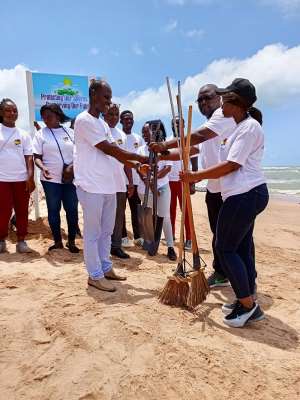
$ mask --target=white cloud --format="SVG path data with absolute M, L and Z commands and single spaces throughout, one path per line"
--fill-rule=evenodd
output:
M 209 83 L 214 83 L 222 87 L 227 86 L 235 77 L 244 77 L 250 79 L 256 86 L 260 106 L 267 105 L 273 106 L 281 104 L 289 98 L 297 97 L 300 98 L 300 45 L 289 49 L 281 44 L 274 44 L 265 47 L 250 57 L 243 59 L 223 59 L 217 60 L 208 65 L 203 71 L 193 76 L 189 76 L 182 82 L 182 100 L 185 105 L 191 104 L 195 101 L 199 88 L 203 85 Z M 142 120 L 154 117 L 164 117 L 169 116 L 170 112 L 169 102 L 165 83 L 158 88 L 149 88 L 141 92 L 134 91 L 123 97 L 117 99 L 123 108 L 133 109 L 136 120 Z
M 193 29 L 191 30 L 185 31 L 184 34 L 186 37 L 191 38 L 202 38 L 205 32 L 204 30 L 200 29 Z
M 29 125 L 28 105 L 26 85 L 26 76 L 25 71 L 28 69 L 22 65 L 18 65 L 11 69 L 0 69 L 0 100 L 3 98 L 11 98 L 17 105 L 19 113 L 17 124 L 19 126 L 28 129 Z
M 91 47 L 89 50 L 89 54 L 93 56 L 95 56 L 99 54 L 99 48 L 95 47 Z
M 208 5 L 220 0 L 165 0 L 167 4 L 174 6 L 184 6 L 189 4 L 194 5 Z
M 142 56 L 144 53 L 142 49 L 138 43 L 135 43 L 134 45 L 133 43 L 132 50 L 135 55 Z
M 181 6 L 185 4 L 186 2 L 186 0 L 166 0 L 168 4 L 173 5 L 179 5 Z
M 289 99 L 300 99 L 300 45 L 289 49 L 281 44 L 273 44 L 263 48 L 253 55 L 244 59 L 223 59 L 217 60 L 208 65 L 204 70 L 193 76 L 186 77 L 182 84 L 182 100 L 185 105 L 192 104 L 196 98 L 199 88 L 206 83 L 214 83 L 220 86 L 227 86 L 235 77 L 245 77 L 251 80 L 256 86 L 260 106 L 284 104 Z M 133 110 L 137 121 L 155 117 L 169 117 L 170 109 L 166 85 L 164 84 L 157 88 L 149 88 L 143 91 L 134 91 L 123 97 L 113 99 L 122 105 L 122 109 L 128 108 Z M 28 128 L 28 111 L 25 72 L 27 68 L 19 64 L 13 69 L 0 69 L 0 98 L 9 97 L 15 101 L 19 110 L 18 125 L 24 128 Z M 115 94 L 118 88 L 113 88 Z
M 176 20 L 171 20 L 164 28 L 165 31 L 169 33 L 170 32 L 174 31 L 177 27 L 178 25 L 178 21 Z
M 280 10 L 287 16 L 292 16 L 300 13 L 300 0 L 259 0 L 262 4 L 274 7 L 279 7 Z

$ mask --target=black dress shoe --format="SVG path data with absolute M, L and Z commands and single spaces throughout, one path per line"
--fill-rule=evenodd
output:
M 131 257 L 120 248 L 117 249 L 111 249 L 111 255 L 115 256 L 122 259 L 127 259 Z
M 80 251 L 80 249 L 76 246 L 74 241 L 70 241 L 70 239 L 66 244 L 66 246 L 72 254 L 73 253 L 79 253 Z
M 168 251 L 167 256 L 169 259 L 169 260 L 174 261 L 176 261 L 177 257 L 177 256 L 173 247 L 168 247 Z
M 62 242 L 55 242 L 53 245 L 48 248 L 48 251 L 51 251 L 57 249 L 63 249 L 64 247 Z

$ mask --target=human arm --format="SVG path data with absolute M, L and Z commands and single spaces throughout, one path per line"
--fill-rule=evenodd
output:
M 52 179 L 52 177 L 48 169 L 44 166 L 43 161 L 42 155 L 34 153 L 34 161 L 36 166 L 42 171 L 43 175 L 47 181 Z
M 125 164 L 124 167 L 124 171 L 128 181 L 127 190 L 128 197 L 131 198 L 134 193 L 134 189 L 132 173 L 132 167 L 128 166 L 130 165 Z
M 171 165 L 165 165 L 162 169 L 158 171 L 157 175 L 157 179 L 161 179 L 165 177 L 171 170 Z
M 119 161 L 124 164 L 128 161 L 137 161 L 143 163 L 147 162 L 148 158 L 148 157 L 144 156 L 124 150 L 116 145 L 116 144 L 108 142 L 107 139 L 96 144 L 95 147 L 100 150 L 104 153 L 115 158 Z M 126 164 L 130 166 L 128 163 Z
M 34 166 L 33 159 L 32 155 L 24 155 L 26 166 L 28 177 L 26 183 L 26 191 L 29 191 L 27 192 L 31 193 L 33 192 L 35 188 L 34 175 Z
M 233 172 L 239 169 L 241 165 L 235 162 L 231 161 L 225 161 L 206 169 L 199 171 L 195 172 L 191 171 L 180 171 L 180 179 L 185 182 L 192 183 L 198 182 L 205 179 L 217 179 L 228 174 Z
M 212 138 L 216 137 L 217 135 L 215 132 L 208 128 L 204 127 L 200 127 L 200 128 L 196 130 L 191 134 L 191 138 L 190 145 L 194 146 Z M 178 147 L 178 142 L 176 138 L 169 141 L 163 142 L 156 142 L 150 143 L 150 149 L 156 152 L 160 153 L 165 152 L 170 149 L 173 149 Z
M 180 150 L 178 149 L 173 149 L 167 152 L 169 153 L 166 154 L 160 154 L 159 156 L 159 160 L 163 160 L 176 161 L 180 160 Z M 198 147 L 191 147 L 190 150 L 190 156 L 196 155 L 199 154 L 199 150 Z
M 190 160 L 191 165 L 192 169 L 193 173 L 194 172 L 198 171 L 198 158 L 197 156 L 195 157 L 191 157 Z M 190 184 L 190 193 L 191 195 L 195 194 L 196 190 L 196 188 L 195 183 L 191 183 L 193 184 Z

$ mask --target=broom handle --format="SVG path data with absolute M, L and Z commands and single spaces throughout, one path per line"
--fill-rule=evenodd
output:
M 177 145 L 179 150 L 180 158 L 182 168 L 183 170 L 182 152 L 181 145 L 180 147 L 179 135 L 176 122 L 176 117 L 174 105 L 172 95 L 170 82 L 168 76 L 166 79 L 168 92 L 170 103 L 172 115 L 173 123 L 175 134 L 176 139 L 177 141 Z
M 184 188 L 186 193 L 186 204 L 188 215 L 191 234 L 192 244 L 192 250 L 193 254 L 195 254 L 199 252 L 196 235 L 195 231 L 193 214 L 191 198 L 190 191 L 190 187 L 188 183 L 186 183 Z M 185 151 L 186 149 L 185 153 L 189 158 L 190 148 L 191 131 L 192 125 L 192 107 L 190 104 L 188 114 L 188 126 L 186 144 Z
M 181 168 L 183 169 L 182 149 L 181 148 L 179 139 L 179 135 L 176 122 L 176 118 L 175 111 L 172 94 L 170 82 L 168 77 L 167 76 L 166 80 L 169 98 L 171 108 L 173 123 L 176 138 L 179 151 L 181 164 Z M 181 216 L 180 231 L 179 253 L 178 256 L 178 265 L 181 265 L 183 260 L 184 244 L 184 236 L 185 216 L 185 212 L 182 211 Z M 185 204 L 185 196 L 183 193 L 183 200 L 184 200 L 183 204 Z M 185 206 L 182 206 L 182 210 L 184 209 L 185 211 Z
M 182 157 L 181 160 L 182 170 L 187 170 L 187 159 L 185 145 L 184 131 L 182 110 L 180 98 L 181 97 L 180 86 L 180 82 L 178 82 L 178 94 L 176 97 L 177 104 L 179 117 L 179 122 L 180 144 L 180 152 Z M 182 205 L 181 222 L 180 239 L 179 256 L 181 256 L 181 260 L 183 258 L 184 248 L 184 232 L 186 213 L 186 192 L 182 183 Z
M 198 247 L 197 240 L 195 232 L 193 215 L 191 199 L 190 192 L 190 187 L 188 183 L 183 184 L 183 200 L 185 199 L 186 204 L 182 208 L 187 209 L 187 213 L 188 215 L 191 234 L 192 244 L 192 250 L 193 254 L 197 254 L 199 252 Z M 188 125 L 187 132 L 186 145 L 184 145 L 185 141 L 184 140 L 183 124 L 181 124 L 181 133 L 180 131 L 181 142 L 183 143 L 182 148 L 183 157 L 184 171 L 188 171 L 189 167 L 190 150 L 190 146 L 192 123 L 192 106 L 189 106 L 188 115 Z M 179 93 L 177 97 L 178 108 L 180 116 L 181 116 L 180 120 L 182 121 L 182 109 L 181 100 L 180 83 L 178 83 Z

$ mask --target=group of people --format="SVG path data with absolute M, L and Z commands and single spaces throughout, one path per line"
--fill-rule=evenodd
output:
M 156 228 L 160 234 L 163 229 L 168 250 L 167 257 L 174 262 L 177 256 L 174 247 L 177 199 L 181 208 L 182 192 L 182 181 L 189 182 L 192 194 L 196 182 L 208 178 L 206 202 L 210 226 L 213 237 L 212 243 L 214 272 L 207 278 L 210 287 L 231 285 L 236 295 L 236 302 L 222 306 L 225 324 L 235 327 L 243 326 L 249 321 L 260 321 L 264 316 L 256 297 L 256 275 L 253 230 L 256 217 L 268 204 L 268 192 L 261 168 L 264 145 L 261 112 L 252 106 L 256 99 L 255 87 L 246 79 L 238 78 L 223 90 L 210 83 L 200 88 L 197 100 L 199 110 L 208 119 L 203 125 L 191 134 L 191 169 L 182 173 L 179 158 L 178 142 L 174 137 L 174 125 L 172 120 L 173 138 L 167 138 L 165 126 L 160 124 L 160 142 L 153 142 L 148 122 L 144 124 L 141 136 L 133 132 L 134 121 L 133 112 L 126 110 L 120 113 L 119 105 L 112 103 L 112 90 L 108 83 L 102 80 L 92 80 L 89 89 L 89 108 L 76 117 L 73 130 L 65 125 L 67 118 L 57 104 L 48 104 L 40 108 L 45 127 L 39 130 L 31 141 L 30 135 L 15 126 L 18 115 L 17 105 L 11 99 L 3 99 L 0 105 L 0 185 L 2 196 L 0 211 L 0 252 L 6 251 L 6 240 L 11 214 L 15 210 L 17 234 L 17 252 L 31 252 L 25 240 L 27 232 L 29 195 L 34 189 L 34 162 L 40 170 L 40 178 L 45 194 L 48 212 L 48 218 L 54 242 L 49 251 L 63 248 L 60 216 L 61 204 L 65 210 L 68 228 L 67 248 L 75 254 L 80 251 L 75 242 L 76 236 L 81 234 L 78 224 L 78 200 L 83 210 L 83 236 L 84 258 L 88 274 L 88 284 L 100 290 L 113 292 L 117 289 L 110 281 L 127 279 L 115 273 L 110 255 L 125 259 L 130 257 L 123 249 L 134 244 L 143 248 L 152 256 L 158 250 L 144 246 L 142 228 L 139 221 L 139 208 L 144 199 L 146 166 L 149 161 L 149 150 L 157 154 L 157 211 Z M 125 212 L 127 199 L 130 207 L 134 243 L 129 242 L 125 221 Z M 188 218 L 185 218 L 185 247 L 190 250 L 192 246 Z M 198 170 L 198 154 L 203 168 Z M 153 203 L 150 192 L 150 208 Z M 120 121 L 122 129 L 117 126 Z

